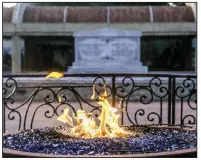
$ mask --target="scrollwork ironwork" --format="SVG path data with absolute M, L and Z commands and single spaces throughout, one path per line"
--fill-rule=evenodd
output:
M 151 79 L 149 83 L 149 86 L 152 92 L 155 96 L 159 98 L 163 98 L 167 96 L 168 95 L 168 91 L 167 87 L 163 86 L 161 85 L 163 85 L 162 81 L 159 77 L 155 77 Z M 159 92 L 159 93 L 155 91 L 154 90 L 153 86 L 155 86 L 155 90 L 157 88 Z M 157 81 L 154 83 L 152 82 Z
M 175 92 L 176 96 L 180 98 L 184 98 L 188 97 L 195 88 L 195 83 L 192 79 L 188 77 L 189 78 L 187 78 L 183 81 L 182 86 L 178 86 L 175 90 Z M 186 82 L 191 81 L 188 83 Z M 184 92 L 187 91 L 186 93 Z M 188 92 L 187 90 L 188 88 Z M 189 91 L 190 90 L 192 91 Z
M 99 113 L 99 115 L 97 114 L 95 114 L 95 117 L 99 118 L 97 117 L 100 115 L 101 111 L 100 108 L 94 108 L 89 112 L 92 113 L 95 111 L 98 111 Z
M 196 94 L 197 93 L 193 93 L 189 95 L 187 102 L 188 102 L 188 106 L 193 110 L 196 110 L 197 108 L 197 100 L 193 100 L 196 105 L 195 106 L 194 108 L 191 104 L 192 101 L 191 100 L 192 96 Z
M 58 110 L 61 106 L 65 105 L 65 107 L 70 107 L 75 115 L 76 117 L 76 113 L 77 114 L 75 109 L 74 108 L 71 104 L 66 102 L 62 102 L 62 103 L 56 106 L 55 111 L 55 113 L 58 117 L 59 115 Z M 61 110 L 61 114 L 63 111 L 64 110 Z
M 161 122 L 161 117 L 159 116 L 160 115 L 155 112 L 152 112 L 147 115 L 147 118 L 150 122 L 154 122 L 155 119 L 153 117 L 151 118 L 152 115 L 156 115 L 158 120 L 158 123 L 154 123 L 156 124 L 160 124 Z
M 143 116 L 144 116 L 145 112 L 145 110 L 143 109 L 139 109 L 134 112 L 134 121 L 130 119 L 132 118 L 130 116 L 129 114 L 128 103 L 133 101 L 131 97 L 135 95 L 136 92 L 137 94 L 137 91 L 143 91 L 143 95 L 142 92 L 137 100 L 141 103 L 139 104 L 146 105 L 150 104 L 153 100 L 154 99 L 153 96 L 154 96 L 152 88 L 151 89 L 150 85 L 148 86 L 140 85 L 142 86 L 138 85 L 134 85 L 134 79 L 133 81 L 132 90 L 131 90 L 126 94 L 127 95 L 122 97 L 125 99 L 126 99 L 125 102 L 126 113 L 127 117 L 130 122 L 130 123 L 139 125 L 138 119 L 138 115 Z M 148 115 L 147 120 L 152 122 L 153 121 Z M 161 121 L 160 119 L 163 117 L 159 117 L 159 120 L 158 122 L 154 122 L 157 123 L 161 123 Z M 158 115 L 158 113 L 152 112 L 152 114 Z M 159 98 L 161 98 L 165 97 L 163 96 L 161 97 Z M 133 106 L 132 106 L 133 108 L 135 107 Z M 151 84 L 150 82 L 149 84 Z M 158 95 L 157 97 L 159 97 Z M 135 121 L 135 124 L 134 122 Z
M 28 113 L 31 105 L 33 101 L 37 94 L 41 93 L 40 92 L 45 90 L 50 91 L 51 94 L 52 92 L 52 99 L 50 95 L 50 94 L 45 95 L 44 99 L 43 99 L 45 103 L 41 104 L 43 105 L 45 104 L 49 104 L 50 105 L 53 101 L 54 103 L 55 98 L 55 94 L 53 90 L 54 89 L 48 88 L 39 88 L 37 89 L 33 92 L 31 98 L 30 96 L 30 101 L 26 110 L 24 120 L 24 129 L 26 129 L 26 125 Z M 36 112 L 41 105 L 40 105 L 39 105 L 34 112 L 31 120 L 31 124 L 30 125 L 32 129 L 33 121 L 34 117 Z
M 197 123 L 196 120 L 195 116 L 191 115 L 187 115 L 185 116 L 184 116 L 182 120 L 182 124 L 196 124 Z M 185 123 L 185 122 L 187 118 L 192 118 L 188 120 L 188 123 Z M 192 119 L 192 120 L 191 121 L 191 119 Z
M 92 84 L 86 87 L 92 88 L 92 86 L 95 85 L 95 90 L 98 95 L 103 91 L 104 87 L 106 87 L 108 97 L 112 96 L 112 101 L 122 99 L 121 109 L 122 122 L 124 113 L 132 125 L 133 124 L 139 125 L 140 121 L 139 119 L 144 116 L 144 120 L 151 122 L 155 124 L 162 124 L 163 116 L 162 118 L 162 113 L 165 110 L 169 110 L 165 106 L 172 107 L 173 110 L 172 103 L 177 100 L 176 98 L 181 100 L 181 104 L 183 105 L 183 100 L 186 99 L 189 107 L 192 111 L 197 112 L 197 106 L 192 104 L 196 103 L 196 90 L 195 81 L 189 76 L 183 78 L 185 78 L 180 86 L 176 86 L 172 91 L 172 81 L 168 84 L 164 82 L 160 75 L 148 75 L 149 80 L 146 85 L 137 85 L 135 78 L 141 76 L 137 74 L 134 75 L 128 74 L 124 76 L 116 74 L 117 75 L 113 74 L 105 76 L 112 79 L 112 84 L 106 84 L 106 80 L 104 75 L 96 75 Z M 18 86 L 18 81 L 11 76 L 10 76 L 5 79 L 4 83 L 3 92 L 3 105 L 5 110 L 7 111 L 3 114 L 7 114 L 7 120 L 13 121 L 19 119 L 17 126 L 19 130 L 22 129 L 32 128 L 34 124 L 37 115 L 40 109 L 44 107 L 43 114 L 44 118 L 52 118 L 61 114 L 63 107 L 69 107 L 76 116 L 76 108 L 77 107 L 84 110 L 84 106 L 86 105 L 91 108 L 90 111 L 92 113 L 97 112 L 101 113 L 101 106 L 97 105 L 94 105 L 94 102 L 85 99 L 80 92 L 76 89 L 76 86 L 66 84 L 65 86 L 51 86 L 51 87 L 43 85 L 44 86 L 30 87 L 34 90 L 26 99 L 21 102 L 16 102 L 15 96 L 18 92 L 15 91 L 18 89 L 28 89 L 28 87 Z M 196 116 L 189 114 L 185 115 L 181 114 L 182 115 L 181 120 L 182 125 L 187 123 L 191 125 L 196 123 Z M 159 110 L 156 111 L 148 110 L 144 106 L 154 102 L 155 98 L 159 100 Z M 66 91 L 70 93 L 75 98 L 76 102 L 76 107 L 72 103 L 68 98 L 68 95 L 64 94 Z M 33 106 L 36 100 L 36 96 L 41 96 L 39 104 Z M 135 102 L 137 102 L 140 104 L 140 108 L 135 109 Z M 171 76 L 165 76 L 165 79 L 171 79 Z M 134 115 L 131 115 L 130 108 L 132 106 L 133 112 L 131 113 Z M 171 105 L 162 105 L 167 102 Z M 20 109 L 22 109 L 26 112 L 21 113 Z M 122 78 L 120 83 L 116 80 Z M 166 100 L 171 96 L 170 101 Z M 130 102 L 134 102 L 131 106 L 130 106 Z M 136 96 L 139 91 L 140 95 Z M 91 77 L 90 75 L 83 77 Z M 168 116 L 172 116 L 172 114 L 168 114 Z M 30 121 L 28 125 L 28 117 Z M 77 88 L 82 88 L 82 85 Z M 122 110 L 125 109 L 125 114 Z M 44 90 L 44 94 L 39 94 L 43 92 Z M 32 107 L 34 107 L 30 113 Z M 96 116 L 98 117 L 98 113 Z
M 16 80 L 10 77 L 8 78 L 7 78 L 4 84 L 5 87 L 3 89 L 3 98 L 6 99 L 12 96 L 15 92 L 17 87 L 17 83 Z M 8 94 L 8 89 L 11 89 L 10 94 L 9 93 L 6 97 L 7 92 Z
M 139 124 L 137 118 L 138 113 L 140 116 L 144 116 L 145 115 L 145 111 L 142 109 L 138 109 L 135 113 L 135 118 L 134 116 L 136 124 L 138 125 Z
M 53 105 L 49 103 L 47 104 L 48 103 L 44 103 L 40 105 L 35 109 L 35 110 L 33 114 L 31 119 L 30 128 L 33 128 L 33 123 L 35 116 L 36 113 L 38 109 L 42 107 L 43 106 L 49 106 L 47 107 L 52 109 L 52 115 L 48 116 L 47 114 L 51 113 L 50 112 L 50 110 L 46 110 L 44 113 L 44 116 L 47 118 L 52 118 L 55 114 L 55 110 Z
M 132 77 L 129 77 L 127 76 L 123 78 L 122 83 L 123 86 L 117 86 L 115 89 L 115 95 L 120 98 L 124 98 L 128 96 L 133 90 L 135 86 L 135 83 Z M 127 89 L 130 85 L 131 87 L 126 93 L 125 89 L 126 87 Z M 128 78 L 131 82 L 130 83 L 126 82 L 125 82 Z
M 18 131 L 19 129 L 20 131 L 21 125 L 21 118 L 22 120 L 21 116 L 20 112 L 19 112 L 15 110 L 11 110 L 8 114 L 8 119 L 11 120 L 15 120 L 15 116 L 9 117 L 12 115 L 10 114 L 16 113 L 18 115 L 19 119 Z
M 100 97 L 100 95 L 103 91 L 105 88 L 106 86 L 107 96 L 108 97 L 110 97 L 112 92 L 112 91 L 111 87 L 107 85 L 105 79 L 101 76 L 96 77 L 93 81 L 93 85 L 95 89 L 95 91 Z
M 193 106 L 192 107 L 192 103 L 196 104 L 196 97 L 192 97 L 197 95 L 195 82 L 192 77 L 188 77 L 184 79 L 183 79 L 182 83 L 178 86 L 175 89 L 175 97 L 181 101 L 181 111 L 180 116 L 181 114 L 181 120 L 180 120 L 182 125 L 187 124 L 191 124 L 189 125 L 196 124 L 196 115 L 197 105 Z M 187 106 L 185 107 L 189 107 L 192 111 L 192 113 L 190 114 L 185 114 L 184 111 L 184 104 L 185 100 L 187 102 Z M 187 121 L 188 118 L 189 119 L 189 118 L 191 119 Z M 185 123 L 186 120 L 188 123 Z M 194 112 L 194 116 L 193 114 Z

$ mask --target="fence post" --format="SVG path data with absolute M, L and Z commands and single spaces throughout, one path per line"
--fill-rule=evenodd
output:
M 6 124 L 5 119 L 5 115 L 6 117 L 5 113 L 6 115 L 5 108 L 5 99 L 3 99 L 3 105 L 2 109 L 3 115 L 2 113 L 3 119 L 3 127 L 2 125 L 3 129 L 3 133 L 5 133 L 5 124 L 6 126 L 5 122 Z
M 175 100 L 176 102 L 175 95 L 176 81 L 175 77 L 173 77 L 172 80 L 172 91 L 171 89 L 172 95 L 172 124 L 175 124 Z
M 115 107 L 115 76 L 112 76 L 112 106 Z
M 168 81 L 168 93 L 169 91 L 168 96 L 168 124 L 171 124 L 171 111 L 172 103 L 171 105 L 172 101 L 172 77 L 170 74 Z

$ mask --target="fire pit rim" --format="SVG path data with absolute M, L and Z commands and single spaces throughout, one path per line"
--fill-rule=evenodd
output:
M 194 153 L 192 154 L 197 154 L 197 147 L 195 147 L 193 148 L 180 150 L 172 151 L 162 152 L 152 153 L 134 154 L 130 154 L 112 155 L 79 155 L 63 155 L 45 154 L 35 153 L 27 152 L 16 150 L 9 149 L 7 148 L 3 148 L 3 155 L 9 155 L 15 157 L 13 156 L 30 157 L 63 157 L 163 157 L 174 156 L 184 154 L 189 154 Z

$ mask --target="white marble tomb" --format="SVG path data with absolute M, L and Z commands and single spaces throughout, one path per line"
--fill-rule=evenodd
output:
M 132 31 L 128 31 L 111 28 L 105 28 L 92 31 L 85 31 L 74 33 L 75 43 L 75 60 L 73 63 L 72 67 L 69 68 L 68 73 L 139 73 L 139 72 L 143 73 L 148 71 L 148 67 L 143 65 L 140 59 L 140 42 L 141 32 Z

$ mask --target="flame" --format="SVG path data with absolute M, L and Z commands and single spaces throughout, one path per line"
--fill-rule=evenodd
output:
M 61 103 L 62 102 L 62 98 L 59 96 L 58 98 L 58 102 Z
M 52 72 L 45 77 L 46 79 L 49 78 L 59 78 L 63 77 L 63 73 L 57 72 Z
M 77 110 L 76 115 L 72 115 L 76 122 L 76 125 L 74 125 L 71 117 L 69 117 L 68 112 L 69 112 L 68 108 L 64 109 L 64 113 L 59 118 L 58 116 L 58 120 L 68 124 L 72 127 L 69 133 L 73 136 L 85 138 L 106 137 L 125 137 L 131 134 L 130 133 L 126 131 L 118 125 L 119 118 L 120 116 L 118 113 L 119 109 L 117 108 L 112 107 L 109 103 L 107 99 L 107 93 L 105 85 L 104 86 L 104 91 L 99 95 L 97 104 L 101 105 L 102 108 L 100 116 L 98 118 L 100 121 L 100 125 L 98 126 L 95 121 L 92 117 L 92 113 L 87 113 L 83 110 Z M 95 85 L 93 85 L 93 93 L 91 97 L 91 99 L 95 99 Z M 119 107 L 120 109 L 120 104 Z
M 64 122 L 64 123 L 68 123 L 70 126 L 74 126 L 73 123 L 72 118 L 68 116 L 69 109 L 68 108 L 64 109 L 64 111 L 63 116 L 62 114 L 59 118 L 58 116 L 58 120 Z

